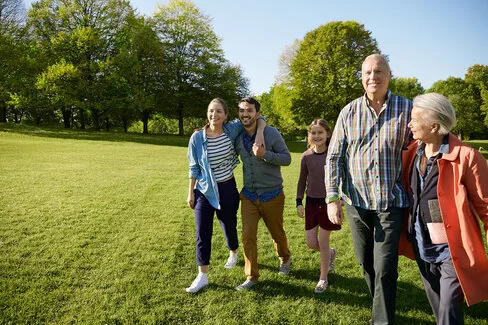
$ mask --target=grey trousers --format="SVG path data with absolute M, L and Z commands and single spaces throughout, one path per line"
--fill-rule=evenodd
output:
M 363 274 L 373 300 L 372 313 L 372 320 L 373 324 L 394 324 L 398 270 L 398 247 L 403 220 L 404 208 L 391 208 L 382 212 L 371 210 L 367 210 L 346 204 L 346 211 L 352 235 L 356 257 L 359 263 L 362 268 Z
M 457 276 L 454 267 L 450 258 L 439 263 L 429 263 L 419 258 L 417 253 L 417 262 L 420 271 L 423 284 L 430 304 L 436 319 L 437 324 L 442 325 L 454 324 L 459 325 L 464 324 L 463 313 L 463 306 L 464 296 Z

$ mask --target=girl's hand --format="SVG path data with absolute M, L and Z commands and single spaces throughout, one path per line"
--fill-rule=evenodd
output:
M 303 205 L 299 205 L 298 207 L 297 205 L 297 213 L 300 218 L 304 218 L 305 216 L 305 211 Z

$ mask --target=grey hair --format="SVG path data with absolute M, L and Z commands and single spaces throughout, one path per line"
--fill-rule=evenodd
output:
M 439 134 L 446 135 L 455 127 L 456 123 L 456 116 L 455 111 L 452 105 L 446 97 L 440 94 L 434 92 L 416 96 L 413 100 L 413 106 L 421 108 L 429 112 L 430 117 L 429 121 L 439 124 L 440 128 L 439 130 Z
M 374 53 L 366 57 L 364 61 L 363 62 L 363 66 L 365 62 L 372 59 L 377 59 L 383 62 L 387 68 L 391 75 L 392 72 L 388 61 L 388 60 L 386 56 L 378 53 Z

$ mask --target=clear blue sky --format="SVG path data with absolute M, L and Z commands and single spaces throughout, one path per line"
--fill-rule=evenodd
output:
M 378 42 L 380 50 L 389 57 L 394 76 L 401 77 L 417 77 L 424 88 L 429 88 L 436 80 L 443 80 L 451 76 L 464 78 L 465 71 L 474 64 L 488 65 L 488 0 L 412 0 L 408 1 L 388 0 L 367 1 L 351 0 L 301 0 L 297 1 L 281 0 L 192 0 L 204 14 L 211 17 L 215 33 L 222 39 L 222 47 L 228 60 L 234 64 L 239 64 L 243 68 L 245 76 L 249 78 L 251 91 L 257 95 L 270 90 L 278 70 L 278 61 L 285 48 L 293 43 L 295 39 L 303 39 L 306 33 L 322 25 L 332 21 L 354 20 L 364 25 Z M 149 16 L 156 8 L 156 4 L 167 4 L 168 0 L 130 0 L 133 7 L 141 13 Z

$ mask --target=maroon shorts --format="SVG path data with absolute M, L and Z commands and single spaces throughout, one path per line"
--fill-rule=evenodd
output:
M 318 225 L 323 229 L 331 231 L 341 229 L 341 225 L 334 224 L 329 220 L 327 212 L 327 205 L 324 198 L 312 198 L 306 197 L 305 214 L 305 230 L 310 230 L 314 228 Z

